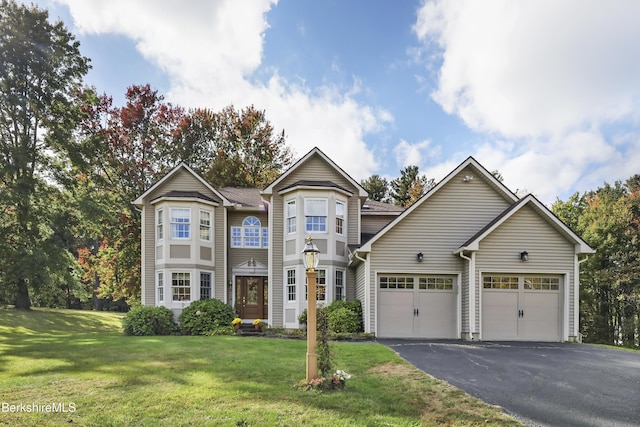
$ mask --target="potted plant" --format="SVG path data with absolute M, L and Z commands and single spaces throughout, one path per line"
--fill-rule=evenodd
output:
M 238 317 L 237 317 L 232 320 L 232 325 L 236 328 L 234 329 L 239 329 L 242 322 L 242 319 Z
M 266 329 L 267 325 L 267 324 L 260 319 L 255 319 L 253 322 L 253 324 L 256 330 L 262 330 Z

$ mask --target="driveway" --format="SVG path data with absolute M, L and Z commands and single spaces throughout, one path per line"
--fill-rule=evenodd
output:
M 398 353 L 402 357 L 418 368 L 461 389 L 486 402 L 503 407 L 506 411 L 530 426 L 640 426 L 640 352 L 632 352 L 603 348 L 586 344 L 494 342 L 473 343 L 454 341 L 378 340 Z

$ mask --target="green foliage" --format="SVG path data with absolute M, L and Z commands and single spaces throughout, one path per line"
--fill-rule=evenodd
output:
M 357 314 L 345 307 L 344 307 L 331 311 L 328 315 L 329 329 L 335 333 L 356 333 L 360 331 L 361 319 Z
M 384 178 L 377 175 L 373 175 L 367 179 L 361 181 L 362 187 L 367 191 L 369 199 L 376 201 L 383 202 L 388 202 L 389 200 L 388 196 L 389 192 L 389 182 Z
M 328 316 L 326 309 L 321 308 L 317 310 L 317 344 L 316 348 L 317 352 L 318 368 L 322 376 L 325 377 L 329 375 L 332 370 L 333 354 L 329 341 L 329 334 L 330 332 Z
M 395 205 L 404 207 L 408 207 L 416 201 L 427 191 L 435 185 L 434 179 L 429 179 L 424 175 L 419 175 L 419 170 L 418 166 L 406 166 L 401 172 L 401 176 L 395 179 L 390 182 L 390 194 Z
M 179 324 L 184 334 L 189 335 L 210 335 L 221 328 L 230 327 L 232 322 L 235 317 L 235 312 L 231 306 L 217 299 L 202 300 L 195 301 L 183 310 L 179 317 Z
M 363 317 L 362 306 L 359 300 L 346 301 L 342 300 L 338 300 L 331 303 L 327 308 L 330 317 L 332 312 L 342 308 L 346 309 L 350 311 L 354 314 L 353 319 L 357 319 L 357 330 L 351 331 L 341 331 L 333 330 L 337 333 L 342 332 L 353 332 L 355 333 L 364 331 Z
M 343 311 L 339 314 L 334 316 L 336 322 L 332 327 L 331 319 L 329 321 L 330 329 L 333 333 L 354 333 L 363 332 L 364 330 L 362 307 L 361 302 L 358 300 L 347 301 L 341 300 L 336 300 L 324 308 L 330 319 L 333 312 L 343 309 L 351 312 L 353 315 L 347 314 Z M 298 317 L 298 321 L 302 324 L 307 324 L 307 310 L 305 309 Z M 334 326 L 337 328 L 341 330 L 334 329 Z M 319 307 L 318 312 L 321 310 Z M 339 318 L 344 320 L 338 320 Z M 348 331 L 344 329 L 349 329 Z
M 171 335 L 176 329 L 176 325 L 173 319 L 173 313 L 166 307 L 140 306 L 134 308 L 126 314 L 122 322 L 124 335 L 146 336 L 165 335 Z

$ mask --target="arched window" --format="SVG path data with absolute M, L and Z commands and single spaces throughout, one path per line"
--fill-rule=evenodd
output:
M 256 216 L 247 216 L 242 223 L 242 227 L 231 227 L 231 247 L 238 248 L 268 248 L 268 228 L 264 227 L 261 227 L 261 222 Z

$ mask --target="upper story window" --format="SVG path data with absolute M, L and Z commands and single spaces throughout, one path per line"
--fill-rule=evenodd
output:
M 157 210 L 156 221 L 156 237 L 158 241 L 162 241 L 163 239 L 163 211 L 164 210 L 161 209 Z
M 204 241 L 211 241 L 211 212 L 207 211 L 200 211 L 200 239 Z
M 336 219 L 336 233 L 340 235 L 345 235 L 345 226 L 344 222 L 345 218 L 345 203 L 340 201 L 336 201 L 336 213 L 335 211 Z
M 170 221 L 171 225 L 171 239 L 190 239 L 191 212 L 190 208 L 172 208 Z
M 307 198 L 305 201 L 305 232 L 327 232 L 327 199 L 315 199 Z
M 269 239 L 268 232 L 268 228 L 262 227 L 259 219 L 253 216 L 249 216 L 244 219 L 241 227 L 231 227 L 231 247 L 236 248 L 267 248 Z
M 296 201 L 292 200 L 287 202 L 286 211 L 286 225 L 288 234 L 296 233 L 297 228 L 296 219 Z

